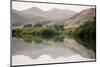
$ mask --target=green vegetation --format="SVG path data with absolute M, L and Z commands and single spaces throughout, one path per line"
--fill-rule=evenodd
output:
M 80 26 L 80 28 L 79 26 L 75 32 L 75 36 L 74 36 L 77 42 L 78 42 L 84 46 L 85 47 L 89 49 L 94 49 L 92 50 L 96 51 L 96 20 L 95 19 L 90 21 L 89 22 L 88 20 L 86 24 Z
M 69 28 L 64 31 L 64 35 L 65 34 L 67 38 L 73 38 L 79 43 L 85 47 L 89 49 L 92 49 L 95 53 L 96 49 L 96 22 L 95 17 L 94 19 L 86 22 L 86 24 L 82 25 L 77 28 Z
M 23 26 L 25 27 L 23 28 L 31 28 L 32 26 L 32 24 L 28 24 Z
M 48 26 L 43 27 L 41 24 L 34 24 L 36 25 L 26 24 L 28 25 L 24 25 L 23 28 L 18 28 L 14 30 L 13 31 L 13 36 L 20 39 L 23 39 L 24 41 L 31 42 L 31 40 L 33 40 L 38 43 L 42 42 L 44 40 L 56 41 L 60 41 L 58 42 L 63 41 L 63 38 L 65 37 L 63 37 L 61 32 L 64 31 L 63 26 L 64 25 L 60 25 Z
M 13 31 L 13 37 L 15 37 L 21 39 L 22 39 L 27 42 L 32 42 L 33 39 L 36 43 L 40 43 L 44 40 L 47 40 L 57 42 L 62 42 L 64 38 L 65 37 L 70 38 L 74 38 L 77 42 L 81 44 L 88 49 L 90 49 L 94 51 L 95 53 L 96 49 L 96 21 L 94 17 L 94 19 L 86 22 L 86 24 L 82 25 L 77 28 L 70 28 L 66 29 L 62 28 L 65 26 L 61 25 L 54 25 L 50 26 L 46 25 L 47 26 L 41 26 L 43 25 L 39 23 L 34 25 L 28 24 L 24 25 L 23 28 L 18 28 L 14 30 Z
M 42 27 L 42 24 L 38 23 L 33 26 L 35 27 Z
M 69 28 L 64 31 L 64 35 L 68 38 L 73 38 L 75 36 L 75 32 L 76 28 Z

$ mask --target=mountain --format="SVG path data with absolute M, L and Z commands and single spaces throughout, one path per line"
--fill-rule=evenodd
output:
M 49 14 L 49 18 L 54 19 L 54 20 L 57 19 L 62 19 L 69 18 L 76 14 L 76 12 L 71 10 L 65 9 L 60 9 L 54 8 L 46 12 L 47 18 Z
M 96 16 L 95 12 L 96 12 L 95 8 L 87 8 L 89 9 L 85 9 L 79 13 L 72 17 L 67 20 L 64 25 L 65 25 L 64 28 L 68 28 L 77 27 L 81 25 L 85 24 L 86 21 L 94 19 Z
M 24 13 L 33 14 L 40 15 L 45 12 L 40 9 L 36 7 L 32 7 L 28 9 L 21 11 Z
M 22 15 L 20 15 L 20 12 L 15 10 L 12 10 L 11 16 L 11 20 L 12 26 L 18 26 L 23 24 L 21 23 L 27 22 L 25 21 L 29 20 Z
M 67 18 L 69 18 L 76 14 L 77 14 L 77 12 L 70 10 L 66 9 L 62 9 L 54 8 L 50 10 L 46 11 L 44 11 L 36 7 L 32 7 L 32 8 L 27 9 L 21 12 L 24 12 L 22 13 L 33 15 L 33 14 L 39 16 L 41 16 L 49 20 L 53 21 L 54 22 L 50 23 L 50 25 L 55 24 L 65 24 L 62 22 L 66 22 L 64 20 Z
M 38 15 L 32 14 L 32 15 L 28 13 L 24 13 L 20 11 L 14 10 L 13 8 L 11 16 L 12 20 L 10 21 L 12 21 L 12 25 L 15 26 L 20 26 L 26 24 L 31 24 L 40 23 L 45 24 L 50 22 L 52 21 L 48 20 L 41 16 L 36 16 Z
M 45 16 L 43 16 L 45 12 L 40 9 L 36 7 L 32 7 L 28 9 L 22 11 L 22 13 L 27 14 L 30 16 L 34 16 L 33 15 L 44 17 Z M 47 19 L 47 18 L 46 17 L 46 19 Z
M 66 22 L 66 17 L 68 19 L 69 18 L 76 14 L 77 14 L 77 13 L 71 10 L 66 9 L 62 9 L 54 8 L 50 10 L 46 11 L 44 11 L 36 7 L 32 7 L 30 8 L 22 11 L 18 11 L 14 9 L 12 9 L 12 21 L 11 19 L 13 28 L 14 26 L 16 26 L 14 27 L 23 25 L 28 24 L 33 24 L 40 23 L 44 25 L 52 25 L 56 24 L 60 25 L 64 24 L 65 20 Z

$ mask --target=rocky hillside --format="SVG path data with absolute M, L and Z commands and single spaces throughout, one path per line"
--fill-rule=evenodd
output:
M 96 9 L 94 8 L 88 8 L 90 9 L 86 9 L 82 11 L 78 14 L 70 18 L 65 22 L 65 27 L 64 25 L 65 30 L 67 28 L 77 27 L 81 25 L 85 24 L 85 21 L 92 20 L 94 17 L 95 19 L 96 13 L 95 15 Z

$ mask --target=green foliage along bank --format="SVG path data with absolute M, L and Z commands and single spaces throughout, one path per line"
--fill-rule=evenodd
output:
M 80 25 L 80 26 L 76 28 L 77 27 L 73 28 L 75 27 L 71 28 L 67 28 L 65 31 L 64 29 L 64 35 L 68 38 L 73 38 L 79 43 L 85 47 L 94 51 L 95 53 L 96 49 L 96 19 L 94 18 L 93 20 L 89 20 L 84 23 L 86 24 Z
M 30 24 L 27 24 L 22 27 L 24 28 L 18 28 L 13 30 L 12 32 L 12 36 L 17 38 L 22 39 L 28 42 L 31 42 L 33 40 L 36 42 L 40 43 L 41 42 L 44 40 L 48 40 L 52 41 L 59 42 L 63 41 L 64 37 L 71 38 L 73 38 L 79 43 L 88 49 L 90 49 L 94 51 L 95 53 L 96 49 L 96 22 L 95 18 L 92 20 L 86 21 L 84 25 L 80 25 L 80 26 L 76 28 L 77 27 L 73 28 L 75 27 L 72 28 L 64 29 L 64 26 L 62 25 L 55 25 L 49 26 L 47 25 L 43 26 L 43 25 L 39 23 L 34 25 Z
M 24 25 L 23 28 L 19 28 L 15 29 L 11 32 L 13 32 L 13 37 L 19 38 L 20 39 L 24 39 L 26 41 L 30 41 L 30 43 L 32 39 L 33 40 L 36 42 L 40 42 L 45 39 L 49 40 L 58 41 L 62 41 L 63 35 L 62 37 L 62 33 L 64 30 L 63 25 L 58 25 L 48 26 L 44 26 L 44 27 L 40 24 L 30 25 L 32 24 L 26 24 L 28 25 Z
M 83 25 L 82 25 L 79 27 L 77 29 L 74 34 L 76 35 L 74 36 L 77 42 L 78 42 L 84 46 L 89 49 L 93 49 L 91 50 L 96 51 L 96 20 L 94 19 L 90 21 L 85 22 L 87 23 Z

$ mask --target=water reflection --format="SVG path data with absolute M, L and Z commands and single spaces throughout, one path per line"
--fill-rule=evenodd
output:
M 42 55 L 44 55 L 44 54 L 52 56 L 53 58 L 62 57 L 66 57 L 71 56 L 77 53 L 72 49 L 66 46 L 64 42 L 56 42 L 56 43 L 49 41 L 44 40 L 43 42 L 39 43 L 35 43 L 34 41 L 30 43 L 25 42 L 22 40 L 13 39 L 12 42 L 14 43 L 11 43 L 15 45 L 12 45 L 13 50 L 12 48 L 12 54 L 15 55 L 23 55 L 28 56 L 33 59 L 35 59 Z
M 76 41 L 73 39 L 68 39 L 66 37 L 64 41 L 68 44 L 70 44 L 68 46 L 74 50 L 79 54 L 84 57 L 88 58 L 92 58 L 90 59 L 95 58 L 95 53 L 92 49 L 88 49 L 81 44 Z
M 45 55 L 51 56 L 51 57 L 55 59 L 61 57 L 65 57 L 67 59 L 69 57 L 71 57 L 75 55 L 80 55 L 81 57 L 88 58 L 87 60 L 90 59 L 95 59 L 95 52 L 91 49 L 89 49 L 85 47 L 79 43 L 74 39 L 69 38 L 71 39 L 64 38 L 63 36 L 54 36 L 56 37 L 42 38 L 44 37 L 40 38 L 39 37 L 37 38 L 33 37 L 29 38 L 12 38 L 12 55 L 14 56 L 23 55 L 28 57 L 34 60 L 38 59 L 40 56 Z M 82 59 L 79 60 L 83 61 Z M 73 61 L 72 59 L 71 61 Z

